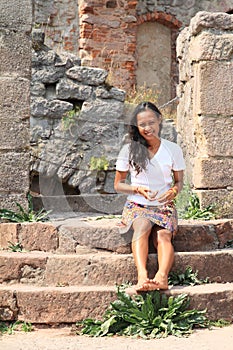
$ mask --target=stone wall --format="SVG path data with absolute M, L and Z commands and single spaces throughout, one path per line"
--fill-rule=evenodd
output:
M 233 212 L 233 98 L 233 53 L 232 49 L 233 35 L 233 16 L 225 13 L 215 13 L 199 12 L 191 21 L 190 26 L 182 31 L 178 39 L 178 55 L 180 71 L 180 83 L 178 89 L 180 100 L 177 115 L 179 138 L 186 155 L 187 169 L 186 173 L 189 181 L 196 191 L 200 198 L 202 206 L 214 204 L 220 216 L 232 216 Z
M 43 26 L 46 34 L 46 44 L 58 52 L 69 51 L 79 55 L 82 60 L 82 65 L 97 67 L 110 71 L 109 78 L 112 84 L 127 91 L 133 86 L 140 84 L 144 77 L 143 72 L 140 67 L 141 63 L 138 59 L 138 53 L 139 49 L 137 36 L 140 28 L 145 38 L 143 48 L 147 48 L 148 56 L 144 63 L 148 66 L 151 76 L 157 84 L 156 89 L 158 93 L 160 105 L 168 101 L 175 96 L 178 80 L 176 54 L 176 40 L 179 29 L 188 25 L 192 17 L 199 11 L 203 10 L 212 12 L 219 11 L 225 12 L 233 9 L 232 0 L 208 0 L 202 1 L 194 0 L 88 0 L 33 0 L 34 4 L 35 22 Z M 161 34 L 167 29 L 167 39 L 162 43 L 156 43 L 156 50 L 152 45 L 146 24 L 160 24 Z M 161 58 L 168 45 L 171 55 L 166 63 Z M 150 56 L 156 53 L 158 62 L 150 66 Z M 157 83 L 157 73 L 161 65 L 166 72 L 163 76 L 160 71 L 159 83 Z M 160 90 L 160 86 L 165 86 L 166 93 Z M 145 83 L 150 86 L 148 79 Z M 169 89 L 166 88 L 169 83 Z
M 31 0 L 1 0 L 0 5 L 0 106 L 0 162 L 1 166 L 0 173 L 0 208 L 11 208 L 15 207 L 15 201 L 19 202 L 24 205 L 27 205 L 26 195 L 29 189 L 29 128 L 30 106 L 30 89 L 31 67 L 31 39 L 30 37 L 32 18 Z
M 109 194 L 115 194 L 113 185 L 115 173 L 115 161 L 126 133 L 129 115 L 128 110 L 124 104 L 125 92 L 121 90 L 106 84 L 108 72 L 98 68 L 89 68 L 80 66 L 80 59 L 71 54 L 59 55 L 45 45 L 43 32 L 39 30 L 33 30 L 31 101 L 31 141 L 32 151 L 31 174 L 31 190 L 35 193 L 45 196 L 79 195 L 104 193 Z M 107 171 L 101 172 L 91 169 L 91 157 L 99 158 L 105 157 L 109 164 Z M 162 135 L 172 141 L 176 141 L 176 132 L 172 120 L 165 121 Z

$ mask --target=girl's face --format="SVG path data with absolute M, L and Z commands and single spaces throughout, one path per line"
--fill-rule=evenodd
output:
M 158 140 L 159 136 L 159 133 L 161 121 L 161 116 L 158 117 L 152 110 L 148 109 L 139 113 L 137 116 L 137 125 L 140 135 L 148 142 L 153 141 L 156 137 Z

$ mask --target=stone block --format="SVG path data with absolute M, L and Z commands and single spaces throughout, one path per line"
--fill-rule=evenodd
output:
M 206 252 L 193 252 L 185 253 L 187 252 L 179 253 L 175 253 L 175 260 L 173 266 L 171 270 L 182 274 L 189 265 L 193 271 L 197 272 L 197 277 L 200 279 L 205 279 L 208 277 L 209 282 L 216 282 L 220 283 L 233 282 L 233 276 L 232 272 L 233 262 L 233 250 L 229 249 L 230 250 L 225 249 L 223 250 L 212 251 Z M 219 263 L 221 260 L 221 264 Z
M 90 86 L 84 85 L 82 83 L 78 83 L 69 79 L 64 78 L 60 79 L 56 86 L 56 95 L 58 99 L 69 99 L 86 100 L 90 98 L 92 94 L 92 89 L 94 89 Z
M 110 121 L 112 122 L 114 120 L 118 120 L 122 117 L 123 111 L 123 106 L 124 106 L 122 102 L 113 99 L 105 100 L 97 99 L 95 100 L 89 101 L 85 101 L 82 106 L 82 109 L 79 118 L 85 121 L 91 121 L 96 123 L 97 119 L 99 123 L 104 122 L 106 123 Z
M 19 228 L 18 233 L 18 238 L 22 245 L 24 249 L 28 250 L 49 251 L 55 251 L 58 246 L 58 236 L 57 229 L 50 223 L 35 222 L 37 223 L 22 223 Z
M 220 223 L 216 225 L 216 234 L 218 238 L 219 244 L 219 248 L 223 248 L 225 246 L 230 242 L 233 241 L 233 220 L 228 220 L 230 221 L 220 222 Z M 231 266 L 230 264 L 229 266 Z M 233 277 L 233 274 L 232 275 Z
M 28 188 L 27 191 L 24 192 L 19 194 L 15 193 L 12 193 L 10 194 L 6 192 L 7 193 L 0 194 L 0 208 L 10 209 L 13 210 L 18 210 L 17 205 L 16 207 L 16 202 L 20 203 L 24 208 L 26 208 L 28 207 L 28 203 L 27 196 Z
M 66 285 L 110 285 L 121 284 L 127 281 L 136 282 L 137 277 L 136 273 L 136 269 L 131 255 L 115 255 L 108 252 L 102 252 L 101 254 L 97 253 L 88 253 L 84 255 L 66 255 L 51 257 L 48 260 L 44 282 L 48 285 L 57 285 L 60 283 Z
M 233 184 L 233 159 L 226 158 L 226 159 L 202 158 L 195 158 L 194 162 L 193 175 L 193 184 L 196 189 L 201 188 L 217 189 L 218 188 L 225 188 Z
M 57 323 L 73 323 L 86 318 L 102 318 L 103 314 L 111 302 L 116 299 L 115 287 L 98 287 L 76 287 L 38 288 L 19 290 L 16 292 L 17 298 L 17 304 L 20 311 L 19 319 L 27 322 L 52 324 Z
M 213 224 L 208 224 L 188 222 L 183 222 L 179 221 L 178 231 L 174 240 L 174 245 L 175 251 L 189 251 L 187 252 L 194 251 L 206 251 L 213 250 L 218 248 L 218 242 L 214 226 Z
M 6 119 L 1 119 L 0 117 L 0 122 L 1 126 L 0 131 L 0 149 L 2 150 L 7 149 L 5 150 L 14 149 L 21 149 L 25 148 L 29 146 L 29 124 L 28 120 L 26 121 L 21 120 L 15 121 L 17 120 L 11 120 L 10 118 Z
M 0 173 L 0 193 L 12 193 L 16 192 L 21 193 L 27 193 L 29 186 L 29 163 L 30 157 L 29 153 L 21 152 L 8 152 L 6 153 L 0 153 L 0 162 L 1 166 Z M 17 174 L 15 173 L 17 168 Z
M 0 63 L 0 76 L 17 76 L 26 78 L 30 79 L 31 73 L 31 40 L 28 33 L 17 32 L 6 29 L 0 29 L 0 38 L 1 42 L 0 53 L 1 58 Z
M 231 15 L 223 12 L 216 12 L 212 13 L 204 11 L 200 11 L 191 19 L 190 24 L 190 30 L 192 35 L 196 35 L 201 32 L 201 31 L 206 29 L 213 28 L 216 30 L 229 30 L 229 31 L 233 29 L 233 19 Z
M 18 228 L 20 224 L 16 223 L 1 223 L 0 226 L 0 248 L 3 249 L 7 249 L 9 245 L 9 242 L 16 243 L 18 242 Z
M 62 118 L 63 115 L 67 112 L 73 109 L 73 104 L 65 101 L 58 100 L 58 99 L 50 101 L 44 98 L 40 97 L 34 97 L 31 104 L 31 110 L 32 116 L 40 118 L 44 117 L 51 118 Z
M 31 0 L 1 0 L 0 5 L 0 27 L 6 28 L 7 27 L 18 31 L 20 27 L 20 31 L 30 32 L 31 28 L 32 20 L 32 4 Z
M 220 156 L 231 157 L 233 156 L 233 141 L 232 137 L 233 133 L 233 118 L 226 118 L 222 117 L 220 118 L 200 116 L 198 120 L 199 127 L 200 133 L 200 138 L 197 134 L 199 148 L 201 148 L 203 153 L 211 157 L 216 157 Z
M 31 255 L 30 253 L 15 253 L 11 252 L 7 253 L 5 252 L 0 254 L 0 283 L 26 283 L 28 284 L 35 283 L 39 284 L 43 281 L 45 268 L 47 259 L 47 257 L 36 254 Z
M 213 205 L 218 218 L 232 218 L 233 216 L 233 192 L 232 187 L 228 189 L 206 190 L 197 190 L 196 192 L 198 196 L 200 199 L 201 207 L 206 207 L 210 205 Z
M 30 81 L 26 79 L 20 78 L 9 78 L 5 77 L 0 79 L 0 96 L 1 114 L 1 118 L 6 120 L 10 120 L 29 119 L 30 115 Z
M 190 59 L 194 61 L 199 61 L 206 60 L 210 61 L 219 60 L 231 60 L 232 52 L 232 47 L 233 33 L 214 33 L 204 31 L 197 36 L 191 38 L 189 53 L 190 53 Z
M 69 69 L 66 73 L 67 76 L 72 79 L 82 82 L 82 84 L 92 85 L 96 86 L 104 83 L 106 78 L 107 78 L 108 72 L 105 70 L 99 68 L 79 67 L 76 66 Z
M 0 321 L 12 321 L 17 319 L 18 309 L 15 295 L 13 290 L 4 289 L 4 287 L 0 289 Z
M 233 66 L 233 62 L 212 61 L 208 62 L 201 63 L 196 66 L 195 73 L 196 76 L 194 82 L 194 113 L 198 115 L 203 115 L 207 116 L 220 115 L 223 117 L 232 115 L 233 105 L 233 91 L 232 86 Z

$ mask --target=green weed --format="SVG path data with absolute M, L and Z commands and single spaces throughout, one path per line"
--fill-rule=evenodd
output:
M 198 272 L 193 272 L 191 267 L 189 265 L 184 272 L 176 271 L 173 272 L 172 270 L 169 274 L 169 276 L 168 281 L 169 285 L 192 285 L 190 286 L 198 285 L 206 283 L 208 283 L 208 278 L 204 279 L 206 280 L 198 279 L 197 274 L 198 276 Z
M 5 220 L 11 222 L 18 222 L 16 223 L 25 222 L 35 222 L 48 220 L 48 215 L 51 211 L 46 211 L 43 209 L 39 210 L 41 211 L 35 212 L 33 209 L 32 197 L 29 193 L 28 196 L 28 209 L 24 209 L 17 201 L 15 205 L 19 208 L 18 212 L 12 210 L 4 209 L 0 209 L 0 219 Z
M 189 299 L 186 294 L 182 294 L 175 297 L 171 296 L 167 298 L 166 294 L 162 294 L 158 291 L 148 292 L 141 295 L 137 295 L 132 298 L 123 291 L 118 288 L 117 293 L 118 299 L 110 304 L 110 306 L 104 315 L 103 320 L 86 319 L 77 323 L 77 333 L 96 337 L 99 336 L 115 335 L 136 336 L 148 339 L 153 338 L 160 338 L 172 335 L 180 337 L 189 335 L 194 327 L 209 327 L 209 322 L 205 315 L 206 311 L 189 310 Z
M 90 162 L 90 170 L 94 171 L 95 170 L 99 171 L 104 170 L 104 171 L 108 170 L 109 166 L 109 162 L 105 156 L 100 156 L 102 157 L 91 157 Z
M 23 247 L 21 243 L 20 242 L 14 243 L 13 243 L 9 241 L 8 240 L 9 246 L 8 244 L 8 249 L 12 251 L 13 252 L 21 252 L 23 251 Z
M 200 205 L 200 201 L 197 195 L 193 192 L 188 184 L 185 184 L 182 191 L 176 199 L 175 201 L 178 214 L 181 219 L 203 220 L 208 220 L 215 219 L 214 206 L 212 205 L 205 208 L 201 208 Z
M 13 323 L 5 322 L 1 321 L 3 322 L 0 322 L 0 334 L 7 334 L 11 335 L 15 332 L 13 331 L 18 331 L 29 332 L 33 331 L 33 327 L 31 323 L 21 321 L 17 321 Z

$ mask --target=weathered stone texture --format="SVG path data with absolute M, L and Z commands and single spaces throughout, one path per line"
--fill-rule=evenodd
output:
M 16 148 L 17 149 L 23 149 L 27 147 L 28 147 L 29 132 L 29 128 L 28 121 L 22 120 L 14 120 L 5 119 L 0 117 L 0 126 L 1 124 L 0 133 L 0 149 L 2 150 L 6 149 L 7 150 Z
M 196 77 L 194 85 L 194 94 L 199 97 L 194 102 L 194 113 L 200 115 L 214 115 L 229 116 L 232 114 L 233 106 L 233 91 L 232 87 L 233 83 L 233 62 L 226 62 L 218 61 L 214 62 L 200 62 L 197 68 Z
M 95 287 L 90 289 L 91 293 L 87 291 L 86 287 L 65 287 L 61 288 L 47 288 L 19 291 L 17 293 L 17 304 L 20 311 L 19 319 L 27 322 L 40 323 L 46 323 L 50 324 L 63 322 L 66 323 L 72 323 L 89 317 L 100 318 L 110 303 L 116 298 L 115 289 L 107 289 L 107 287 Z
M 0 291 L 0 321 L 12 321 L 17 319 L 18 309 L 16 299 L 14 295 L 14 291 L 12 290 L 4 290 L 4 288 L 3 287 Z
M 199 127 L 202 131 L 203 137 L 203 142 L 199 137 L 200 148 L 204 149 L 204 153 L 210 157 L 223 157 L 221 156 L 229 157 L 233 157 L 233 147 L 232 143 L 233 127 L 233 118 L 225 117 L 218 118 L 214 117 L 210 117 L 200 116 L 198 119 L 198 123 Z
M 229 187 L 229 189 L 206 190 L 196 190 L 197 193 L 200 199 L 201 205 L 202 207 L 206 207 L 210 205 L 214 205 L 215 211 L 218 217 L 227 217 L 231 218 L 233 214 L 233 192 L 232 187 Z
M 192 37 L 190 45 L 190 52 L 191 58 L 195 61 L 206 60 L 210 61 L 221 60 L 230 60 L 233 54 L 232 43 L 233 37 L 233 33 L 219 33 L 221 34 L 206 32 L 202 32 L 196 37 Z
M 0 248 L 3 249 L 7 249 L 9 246 L 9 242 L 11 242 L 14 244 L 18 242 L 18 226 L 21 224 L 13 223 L 1 223 L 0 226 Z
M 177 112 L 178 138 L 184 151 L 187 166 L 186 176 L 192 187 L 196 188 L 202 207 L 215 204 L 215 211 L 218 217 L 232 217 L 232 165 L 233 145 L 232 141 L 233 125 L 232 115 L 233 107 L 233 67 L 232 60 L 233 20 L 232 15 L 221 13 L 215 13 L 199 12 L 192 20 L 189 28 L 184 29 L 178 38 L 177 52 L 180 65 L 180 83 L 177 90 L 180 100 Z
M 0 104 L 1 108 L 0 112 L 1 114 L 1 118 L 7 119 L 18 120 L 23 119 L 27 120 L 29 126 L 30 108 L 29 98 L 30 94 L 30 81 L 26 79 L 22 78 L 9 77 L 0 78 Z
M 194 169 L 193 179 L 193 183 L 196 188 L 212 188 L 214 189 L 219 188 L 228 187 L 232 186 L 233 182 L 233 159 L 217 159 L 207 158 L 209 159 L 203 158 L 195 158 Z
M 1 253 L 0 260 L 0 283 L 25 283 L 29 284 L 33 283 L 33 284 L 37 283 L 39 284 L 43 281 L 44 277 L 44 273 L 46 265 L 47 257 L 36 254 L 31 255 L 30 253 L 12 253 L 14 252 L 7 253 L 3 252 L 5 253 Z
M 29 154 L 25 152 L 8 152 L 4 153 L 0 153 L 0 162 L 1 166 L 0 171 L 0 193 L 15 193 L 13 192 L 20 193 L 27 193 L 28 189 L 29 167 L 26 165 L 29 164 Z M 17 168 L 17 173 L 16 171 Z
M 30 32 L 31 28 L 32 20 L 32 7 L 31 0 L 1 0 L 0 5 L 0 27 L 5 28 L 10 28 L 16 31 Z
M 1 58 L 0 63 L 0 75 L 8 77 L 8 76 L 13 74 L 21 77 L 30 78 L 31 72 L 31 40 L 28 33 L 17 32 L 7 29 L 0 29 L 0 39 L 1 43 L 0 54 Z
M 18 231 L 18 238 L 22 245 L 24 249 L 44 251 L 55 251 L 58 246 L 58 234 L 56 229 L 52 224 L 38 222 L 38 223 L 25 224 L 21 224 Z

